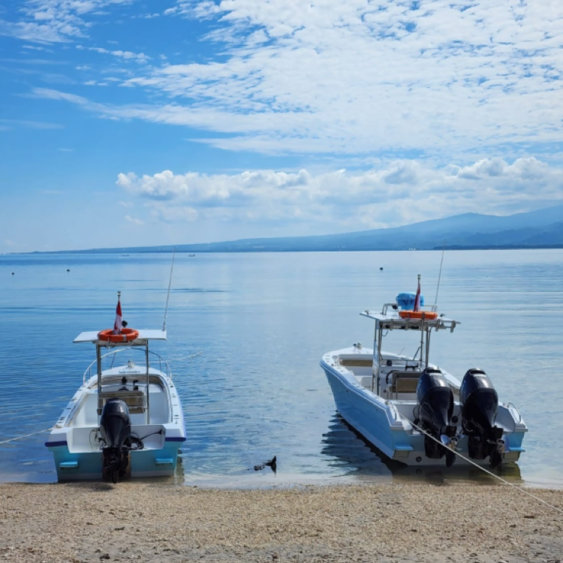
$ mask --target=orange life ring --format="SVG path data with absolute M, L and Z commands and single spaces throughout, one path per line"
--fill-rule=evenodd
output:
M 103 341 L 107 341 L 115 343 L 130 342 L 138 338 L 139 334 L 138 330 L 123 328 L 119 334 L 114 334 L 113 329 L 109 329 L 103 330 L 98 333 L 98 339 Z
M 428 320 L 433 320 L 438 317 L 438 313 L 430 311 L 421 311 L 403 310 L 399 312 L 399 316 L 404 319 L 414 319 L 419 320 L 423 319 Z

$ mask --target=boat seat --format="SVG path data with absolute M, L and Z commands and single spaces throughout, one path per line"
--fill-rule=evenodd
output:
M 351 359 L 341 358 L 339 362 L 341 366 L 348 367 L 373 367 L 373 358 L 359 359 Z
M 401 393 L 407 393 L 411 394 L 416 393 L 419 379 L 422 372 L 408 371 L 394 371 L 390 373 L 391 377 L 391 383 L 388 391 L 397 395 Z
M 123 400 L 127 404 L 130 414 L 135 414 L 144 413 L 146 409 L 146 403 L 145 394 L 140 390 L 117 390 L 113 391 L 103 391 L 99 393 L 98 410 L 98 415 L 100 415 L 105 404 L 108 399 L 115 398 Z

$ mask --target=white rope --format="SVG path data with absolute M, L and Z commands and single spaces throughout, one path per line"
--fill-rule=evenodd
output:
M 535 495 L 516 485 L 511 483 L 469 459 L 453 449 L 452 450 L 453 453 L 474 466 L 500 481 L 504 484 L 514 488 L 518 491 L 525 494 L 539 502 L 544 504 L 550 508 L 563 515 L 563 510 L 547 502 Z M 445 447 L 443 443 L 436 438 L 412 422 L 402 414 L 397 413 L 419 431 L 441 445 Z
M 197 357 L 203 354 L 203 351 L 199 351 L 199 352 L 186 356 L 185 356 L 178 358 L 173 358 L 170 360 L 168 361 L 172 362 L 176 362 L 184 360 L 189 360 Z
M 48 432 L 52 430 L 52 427 L 46 429 L 35 432 L 30 434 L 19 436 L 9 439 L 8 440 L 0 441 L 0 445 L 8 443 L 17 440 L 33 436 L 42 433 Z

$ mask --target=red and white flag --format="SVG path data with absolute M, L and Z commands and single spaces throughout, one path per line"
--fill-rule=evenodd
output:
M 419 311 L 420 309 L 421 292 L 420 281 L 420 277 L 418 280 L 418 284 L 415 300 L 413 311 Z
M 114 324 L 114 328 L 113 330 L 114 334 L 120 334 L 122 330 L 122 313 L 121 306 L 119 298 L 118 301 L 116 309 L 116 316 Z

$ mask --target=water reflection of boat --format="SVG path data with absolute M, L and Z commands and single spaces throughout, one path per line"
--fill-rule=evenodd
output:
M 429 481 L 438 483 L 446 479 L 450 481 L 463 480 L 478 483 L 490 483 L 494 478 L 479 468 L 469 465 L 458 465 L 448 468 L 436 466 L 409 466 L 393 460 L 389 458 L 351 426 L 336 412 L 330 420 L 328 432 L 323 435 L 321 454 L 330 457 L 329 466 L 340 469 L 344 477 L 353 477 L 359 480 L 378 480 L 389 478 L 395 481 L 403 479 Z M 514 484 L 522 482 L 519 466 L 515 463 L 505 463 L 496 474 Z

